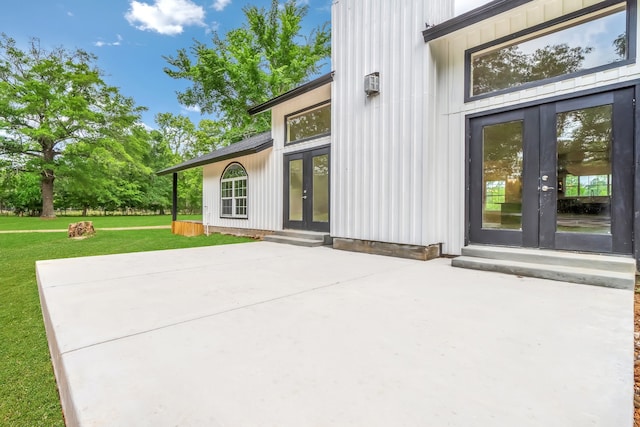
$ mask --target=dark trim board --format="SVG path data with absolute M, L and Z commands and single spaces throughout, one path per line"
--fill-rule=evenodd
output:
M 427 42 L 440 38 L 451 33 L 505 12 L 534 0 L 495 0 L 489 3 L 446 21 L 442 23 L 428 28 L 422 32 L 424 41 Z
M 333 81 L 334 72 L 331 72 L 300 86 L 293 89 L 283 94 L 269 100 L 263 103 L 250 108 L 247 110 L 250 115 L 254 115 L 269 110 L 275 106 L 318 88 L 323 86 Z
M 219 149 L 207 154 L 187 161 L 166 169 L 160 171 L 155 174 L 159 175 L 163 175 L 177 172 L 193 168 L 226 160 L 260 152 L 273 146 L 273 141 L 270 131 L 255 135 L 244 140 Z
M 637 270 L 640 265 L 640 244 L 637 243 L 636 237 L 640 231 L 640 109 L 638 106 L 637 97 L 640 92 L 640 82 L 635 86 L 634 113 L 634 121 L 635 125 L 634 134 L 635 142 L 634 146 L 635 150 L 634 157 L 635 172 L 634 193 L 634 231 L 632 237 L 635 244 L 634 248 Z

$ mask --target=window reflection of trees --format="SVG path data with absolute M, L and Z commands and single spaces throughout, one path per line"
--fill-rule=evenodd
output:
M 504 181 L 508 179 L 515 179 L 520 180 L 522 173 L 523 149 L 523 124 L 521 120 L 484 127 L 483 133 L 484 169 L 484 176 L 486 181 Z
M 616 25 L 626 14 L 625 10 L 582 24 L 530 40 L 508 46 L 488 52 L 475 54 L 472 58 L 472 96 L 515 87 L 528 83 L 573 73 L 585 69 L 585 61 L 588 59 L 597 64 L 588 66 L 590 67 L 612 63 L 627 58 L 626 39 L 626 32 L 619 34 Z M 588 25 L 602 25 L 606 30 L 602 38 L 612 37 L 611 42 L 603 44 L 598 48 L 587 46 L 573 45 L 563 40 L 583 40 L 580 34 L 589 30 Z
M 610 192 L 609 186 L 611 170 L 612 126 L 612 105 L 604 105 L 596 107 L 576 110 L 557 114 L 558 174 L 559 181 L 565 181 L 564 197 L 579 196 L 608 196 Z
M 316 109 L 302 113 L 300 115 L 287 118 L 287 142 L 291 142 L 329 133 L 331 130 L 331 112 L 330 105 L 326 105 Z

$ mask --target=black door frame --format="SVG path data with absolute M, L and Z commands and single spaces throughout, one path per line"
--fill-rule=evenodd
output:
M 537 203 L 534 204 L 532 199 L 523 197 L 522 212 L 522 230 L 495 229 L 483 229 L 481 222 L 471 221 L 471 218 L 482 218 L 482 202 L 481 197 L 468 197 L 469 209 L 468 238 L 475 243 L 513 246 L 536 247 L 538 243 L 538 220 Z M 538 165 L 534 164 L 534 160 L 539 158 L 536 146 L 533 142 L 539 138 L 539 127 L 530 125 L 536 121 L 538 113 L 537 108 L 527 108 L 518 110 L 496 114 L 474 119 L 470 126 L 472 141 L 482 140 L 482 130 L 483 126 L 515 121 L 523 121 L 523 158 L 528 158 L 532 160 L 523 165 L 523 194 L 537 190 Z M 470 192 L 469 196 L 476 194 L 482 194 L 482 177 L 483 167 L 482 162 L 471 162 L 473 158 L 482 158 L 482 144 L 470 144 L 468 155 L 469 162 Z
M 640 227 L 640 215 L 634 215 L 640 205 L 640 178 L 637 170 L 640 165 L 640 154 L 638 148 L 640 115 L 635 105 L 634 93 L 638 92 L 640 84 L 631 85 L 627 83 L 569 95 L 471 115 L 466 118 L 467 134 L 466 198 L 467 202 L 465 244 L 473 243 L 592 251 L 597 245 L 602 249 L 595 251 L 629 254 L 635 250 L 636 260 L 640 261 L 640 248 L 634 246 L 634 229 Z M 556 202 L 555 192 L 544 194 L 538 190 L 540 176 L 544 174 L 554 178 L 548 182 L 556 182 L 555 122 L 557 113 L 613 102 L 613 139 L 628 138 L 633 144 L 613 144 L 613 160 L 616 164 L 613 179 L 614 188 L 627 194 L 617 196 L 616 203 L 612 203 L 611 210 L 613 239 L 609 238 L 609 244 L 602 241 L 607 236 L 556 232 L 555 228 Z M 525 206 L 523 197 L 523 232 L 515 230 L 481 230 L 481 197 L 471 197 L 482 193 L 482 165 L 472 162 L 472 158 L 482 159 L 482 145 L 470 143 L 481 139 L 481 127 L 491 124 L 522 119 L 525 123 L 523 139 L 524 156 L 529 155 L 529 160 L 523 167 L 523 196 L 528 193 L 530 199 L 536 200 L 533 194 L 539 193 L 538 206 Z M 552 213 L 553 220 L 538 222 L 539 209 L 548 216 Z M 531 142 L 537 139 L 541 144 Z
M 312 231 L 326 232 L 330 232 L 331 174 L 331 160 L 330 145 L 325 145 L 321 146 L 284 154 L 283 159 L 284 186 L 283 197 L 283 225 L 285 229 L 296 229 Z M 313 216 L 313 157 L 327 154 L 328 158 L 328 165 L 329 169 L 328 182 L 329 199 L 328 212 L 329 217 L 327 222 L 315 222 L 312 220 Z M 289 221 L 289 160 L 303 160 L 303 186 L 306 190 L 305 198 L 303 202 L 303 221 Z

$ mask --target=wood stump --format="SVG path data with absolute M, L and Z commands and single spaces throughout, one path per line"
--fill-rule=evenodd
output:
M 95 230 L 92 221 L 80 221 L 82 222 L 73 223 L 69 224 L 68 231 L 68 238 L 78 238 L 90 236 L 95 234 Z

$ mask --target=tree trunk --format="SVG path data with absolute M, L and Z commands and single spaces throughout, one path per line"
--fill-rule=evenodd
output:
M 41 218 L 55 218 L 55 214 L 53 202 L 54 196 L 54 172 L 51 170 L 44 170 L 42 173 L 41 183 L 42 203 L 42 207 Z

